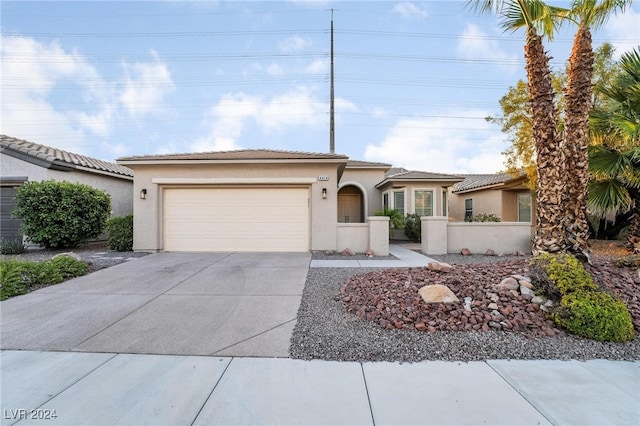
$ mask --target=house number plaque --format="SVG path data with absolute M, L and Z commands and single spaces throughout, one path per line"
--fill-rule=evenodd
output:
M 329 176 L 318 176 L 318 181 L 329 181 Z

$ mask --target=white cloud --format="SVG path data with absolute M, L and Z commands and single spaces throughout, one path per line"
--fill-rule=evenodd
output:
M 241 148 L 236 141 L 242 134 L 244 122 L 246 118 L 256 116 L 260 109 L 261 100 L 258 97 L 254 97 L 241 93 L 235 94 L 227 94 L 223 95 L 219 102 L 211 110 L 210 117 L 207 118 L 208 121 L 212 119 L 211 129 L 209 135 L 196 141 L 189 146 L 191 150 L 197 152 L 232 150 Z
M 365 159 L 371 161 L 389 162 L 394 165 L 414 170 L 450 173 L 493 173 L 504 168 L 501 152 L 505 149 L 501 133 L 483 120 L 461 120 L 457 124 L 456 120 L 444 118 L 413 118 L 399 120 L 380 144 L 369 144 L 365 151 Z M 445 115 L 482 117 L 487 116 L 485 111 L 449 111 Z
M 623 14 L 619 14 L 610 17 L 603 30 L 607 37 L 615 48 L 615 56 L 619 58 L 624 53 L 636 48 L 640 45 L 640 12 L 629 9 Z
M 490 58 L 494 60 L 503 60 L 514 61 L 520 58 L 518 55 L 509 53 L 500 48 L 498 41 L 486 38 L 487 34 L 482 31 L 479 26 L 472 24 L 468 24 L 463 32 L 459 42 L 456 47 L 456 52 L 459 57 L 470 59 L 485 58 Z M 504 69 L 514 73 L 514 67 L 505 65 Z
M 190 145 L 191 149 L 196 152 L 240 149 L 243 135 L 247 126 L 254 126 L 263 133 L 278 132 L 284 132 L 296 127 L 317 128 L 325 124 L 326 103 L 315 97 L 309 88 L 301 86 L 270 98 L 249 95 L 244 93 L 226 94 L 220 100 L 211 110 L 206 123 L 211 123 L 209 134 Z M 341 107 L 345 109 L 353 108 L 352 104 L 345 101 L 340 103 Z
M 289 52 L 300 51 L 312 46 L 313 43 L 312 40 L 301 37 L 296 35 L 288 38 L 278 43 L 279 49 L 284 52 Z
M 114 106 L 113 85 L 103 80 L 96 69 L 79 53 L 65 51 L 57 42 L 41 43 L 29 37 L 15 36 L 3 37 L 1 45 L 2 52 L 1 73 L 3 81 L 1 133 L 26 139 L 83 154 L 89 152 L 84 141 L 90 136 L 106 136 L 111 131 Z M 53 91 L 62 86 L 67 93 L 76 93 L 77 104 L 68 105 L 70 109 L 58 110 L 53 107 L 50 98 Z M 84 112 L 73 107 L 84 107 Z
M 317 59 L 312 62 L 308 65 L 306 66 L 305 71 L 306 73 L 313 74 L 318 74 L 326 72 L 329 70 L 329 64 L 327 60 L 321 59 Z
M 166 65 L 159 61 L 156 54 L 152 52 L 155 59 L 155 62 L 141 62 L 130 64 L 122 61 L 122 65 L 125 75 L 122 85 L 123 85 L 119 98 L 125 108 L 131 115 L 139 117 L 139 116 L 153 112 L 164 106 L 165 97 L 176 89 L 172 79 L 171 74 Z
M 392 10 L 397 13 L 406 18 L 414 18 L 423 19 L 429 17 L 427 10 L 422 6 L 420 6 L 412 2 L 402 2 L 395 5 Z
M 264 103 L 260 110 L 260 114 L 256 117 L 258 122 L 263 129 L 281 131 L 290 127 L 299 126 L 315 127 L 324 123 L 322 119 L 323 115 L 327 110 L 327 105 L 319 100 L 313 97 L 310 90 L 305 87 L 301 86 L 295 88 Z

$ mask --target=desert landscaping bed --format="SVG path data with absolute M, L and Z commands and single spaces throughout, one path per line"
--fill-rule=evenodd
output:
M 573 336 L 556 327 L 541 307 L 541 303 L 511 290 L 496 290 L 495 285 L 511 275 L 527 275 L 528 258 L 476 256 L 476 263 L 469 263 L 469 257 L 448 256 L 447 260 L 454 263 L 454 270 L 447 273 L 431 271 L 424 268 L 379 270 L 371 269 L 313 269 L 309 271 L 291 347 L 293 358 L 362 361 L 479 360 L 490 359 L 603 359 L 640 360 L 640 337 L 629 343 L 598 342 Z M 634 278 L 635 270 L 617 267 L 606 257 L 593 257 L 590 270 L 598 283 L 624 300 L 630 308 L 636 330 L 640 330 L 640 296 Z M 462 301 L 464 297 L 472 297 L 470 309 L 465 310 L 464 304 L 424 304 L 418 295 L 418 289 L 425 284 L 446 284 Z

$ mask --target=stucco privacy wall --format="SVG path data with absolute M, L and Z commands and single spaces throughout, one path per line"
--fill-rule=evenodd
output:
M 341 251 L 348 248 L 357 253 L 363 253 L 371 249 L 377 256 L 385 256 L 389 255 L 389 217 L 383 216 L 373 216 L 367 218 L 367 223 L 337 223 L 337 229 L 338 233 L 337 238 L 337 250 Z
M 492 249 L 497 253 L 501 252 L 508 253 L 516 251 L 521 251 L 527 253 L 531 253 L 531 242 L 532 228 L 529 223 L 511 222 L 449 222 L 440 218 L 422 217 L 422 252 L 434 255 L 459 252 L 463 248 L 468 248 L 473 253 L 485 253 L 487 249 Z
M 46 180 L 65 181 L 86 184 L 98 189 L 105 190 L 111 197 L 112 217 L 130 215 L 133 211 L 133 190 L 132 179 L 111 177 L 104 175 L 76 170 L 66 172 L 48 169 L 13 157 L 5 154 L 1 154 L 2 176 L 27 176 L 29 181 L 42 181 Z
M 150 164 L 126 162 L 126 166 L 131 168 L 135 171 L 134 194 L 134 250 L 143 251 L 156 251 L 164 249 L 163 210 L 163 190 L 167 188 L 190 187 L 231 187 L 235 185 L 250 186 L 270 185 L 275 186 L 307 186 L 310 190 L 310 250 L 336 250 L 337 238 L 337 202 L 338 162 L 334 161 L 321 162 L 255 163 L 175 164 L 165 160 L 162 164 Z M 143 188 L 147 190 L 146 199 L 142 200 L 138 195 Z M 327 189 L 327 199 L 322 198 L 323 187 Z M 327 181 L 318 181 L 319 176 L 328 177 Z

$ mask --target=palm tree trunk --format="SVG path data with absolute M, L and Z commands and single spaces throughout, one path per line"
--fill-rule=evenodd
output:
M 565 91 L 565 122 L 563 150 L 565 159 L 566 190 L 564 194 L 563 202 L 565 209 L 564 216 L 564 228 L 568 245 L 567 249 L 577 254 L 586 253 L 588 249 L 589 226 L 587 219 L 587 187 L 589 180 L 588 164 L 589 126 L 589 114 L 592 104 L 592 77 L 594 60 L 590 29 L 585 26 L 581 26 L 576 33 L 567 71 L 567 85 Z
M 549 67 L 549 58 L 545 52 L 541 37 L 537 35 L 534 31 L 530 30 L 527 37 L 525 52 L 528 87 L 533 116 L 533 133 L 536 149 L 537 165 L 536 228 L 531 249 L 535 255 L 544 252 L 556 252 L 564 250 L 565 246 L 564 235 L 562 228 L 563 209 L 561 205 L 564 179 L 563 172 L 563 162 L 559 136 L 557 130 L 557 113 L 555 103 L 555 94 L 551 82 L 551 75 Z
M 628 247 L 632 252 L 636 254 L 640 254 L 640 191 L 634 190 L 635 191 L 630 191 L 633 198 L 634 205 L 633 210 L 634 213 L 631 219 L 631 224 L 628 230 L 627 241 Z

